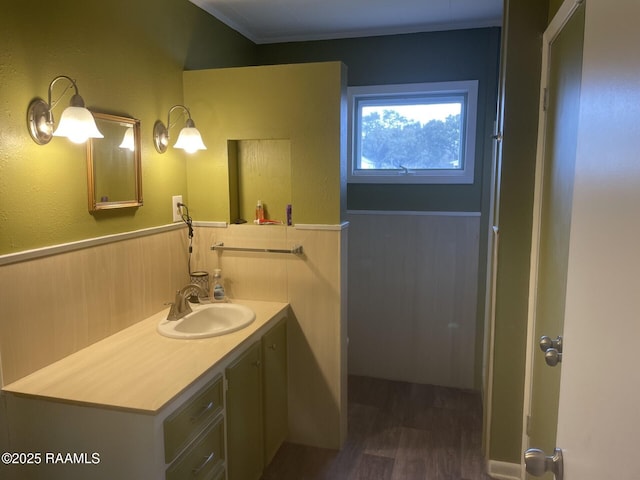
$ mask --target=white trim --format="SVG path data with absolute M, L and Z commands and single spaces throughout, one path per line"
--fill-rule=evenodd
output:
M 340 224 L 296 224 L 291 227 L 297 230 L 313 230 L 336 231 L 340 231 L 348 228 L 349 222 L 343 222 Z M 194 226 L 209 228 L 228 228 L 229 226 L 235 224 L 228 224 L 225 222 L 194 222 Z M 271 225 L 276 227 L 285 225 Z M 246 225 L 253 225 L 251 222 Z M 237 224 L 241 226 L 245 224 Z
M 530 440 L 527 430 L 528 418 L 531 414 L 532 402 L 534 354 L 538 351 L 535 345 L 535 324 L 537 293 L 537 278 L 538 272 L 540 229 L 542 210 L 542 199 L 544 184 L 544 162 L 546 114 L 544 110 L 544 93 L 549 83 L 550 45 L 560 33 L 578 7 L 582 4 L 584 0 L 565 0 L 543 34 L 538 131 L 536 158 L 535 185 L 533 205 L 529 287 L 528 298 L 527 331 L 525 362 L 525 369 L 521 448 L 523 452 L 530 448 Z
M 8 254 L 0 255 L 0 266 L 2 266 L 64 253 L 116 242 L 136 238 L 147 236 L 180 229 L 187 227 L 182 223 L 175 223 L 166 225 L 126 232 L 91 238 L 78 241 L 50 246 Z
M 219 228 L 228 228 L 229 224 L 227 222 L 211 221 L 194 221 L 192 226 L 198 227 Z
M 329 231 L 341 231 L 347 229 L 349 226 L 349 222 L 343 222 L 337 225 L 323 224 L 295 224 L 294 227 L 297 230 L 306 230 Z
M 401 215 L 414 216 L 442 216 L 477 217 L 481 216 L 481 212 L 471 212 L 449 211 L 417 211 L 373 210 L 348 210 L 347 215 L 392 215 L 397 216 Z
M 488 462 L 487 469 L 489 476 L 495 479 L 506 480 L 522 480 L 521 471 L 521 465 L 511 463 L 489 460 Z
M 8 254 L 0 255 L 0 266 L 8 265 L 21 262 L 74 251 L 102 245 L 166 232 L 186 228 L 185 224 L 181 222 L 126 232 L 85 239 L 73 242 L 60 244 Z M 297 224 L 293 227 L 298 230 L 325 230 L 340 231 L 348 228 L 349 222 L 344 222 L 338 225 L 322 224 Z M 225 222 L 207 221 L 196 221 L 192 223 L 195 227 L 208 228 L 228 228 L 229 224 Z

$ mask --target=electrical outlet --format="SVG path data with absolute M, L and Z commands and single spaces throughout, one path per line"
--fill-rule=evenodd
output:
M 178 222 L 182 220 L 182 211 L 181 207 L 178 207 L 177 203 L 182 203 L 182 195 L 177 195 L 172 197 L 172 214 L 173 222 Z

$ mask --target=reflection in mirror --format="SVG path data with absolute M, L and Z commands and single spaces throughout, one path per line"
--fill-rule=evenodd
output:
M 140 123 L 137 119 L 93 112 L 96 123 L 105 137 L 101 139 L 91 139 L 87 144 L 88 189 L 89 211 L 142 206 L 142 196 L 140 140 Z
M 289 139 L 259 139 L 255 140 L 228 140 L 230 209 L 230 219 L 232 223 L 254 223 L 257 202 L 261 201 L 264 208 L 265 219 L 286 223 L 286 205 L 291 203 L 292 194 L 291 181 L 291 143 Z

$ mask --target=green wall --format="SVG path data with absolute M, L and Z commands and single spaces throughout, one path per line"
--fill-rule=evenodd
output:
M 291 189 L 294 224 L 337 224 L 341 222 L 345 202 L 341 188 L 344 178 L 344 140 L 341 136 L 342 101 L 346 79 L 344 67 L 340 62 L 314 63 L 192 71 L 184 74 L 185 98 L 208 146 L 206 151 L 199 152 L 188 160 L 188 180 L 190 208 L 196 220 L 230 221 L 229 206 L 228 142 L 235 140 L 286 140 L 290 142 L 291 167 L 290 178 L 286 187 Z M 262 197 L 252 199 L 265 201 L 267 208 L 274 203 L 269 191 L 279 189 L 280 185 L 272 184 Z M 285 220 L 284 207 L 280 211 L 270 212 L 272 219 Z
M 503 107 L 504 111 L 499 219 L 500 234 L 496 285 L 494 369 L 492 416 L 489 455 L 491 459 L 519 465 L 522 455 L 521 447 L 528 310 L 529 276 L 533 199 L 535 171 L 541 65 L 542 33 L 547 26 L 548 2 L 524 2 L 507 0 L 505 12 L 507 26 L 504 33 L 503 61 L 504 89 Z
M 548 18 L 549 24 L 557 12 L 560 8 L 564 0 L 549 0 L 549 7 Z
M 476 143 L 476 180 L 473 185 L 389 185 L 349 184 L 347 190 L 347 208 L 369 210 L 446 211 L 480 211 L 485 193 L 483 185 L 490 172 L 491 136 L 495 114 L 500 37 L 500 28 L 488 28 L 400 35 L 264 45 L 259 46 L 259 62 L 265 64 L 338 60 L 348 66 L 348 86 L 470 80 L 479 79 L 478 123 Z
M 67 0 L 35 9 L 24 3 L 15 3 L 0 16 L 0 78 L 3 90 L 0 105 L 0 254 L 170 223 L 170 196 L 182 193 L 186 202 L 190 194 L 187 183 L 186 156 L 172 149 L 162 155 L 156 153 L 151 140 L 153 123 L 158 119 L 165 121 L 169 107 L 183 101 L 182 72 L 188 70 L 276 63 L 336 60 L 347 63 L 349 84 L 418 82 L 480 78 L 480 121 L 478 153 L 485 158 L 491 147 L 485 134 L 491 130 L 490 122 L 482 122 L 494 116 L 493 101 L 499 28 L 318 42 L 257 46 L 185 0 L 135 1 L 115 0 L 99 6 L 80 0 Z M 75 78 L 89 109 L 134 117 L 141 120 L 144 207 L 136 209 L 113 210 L 91 214 L 87 211 L 85 147 L 70 144 L 66 139 L 55 138 L 46 146 L 38 146 L 30 139 L 25 124 L 26 107 L 34 97 L 46 97 L 49 82 L 60 73 Z M 476 162 L 479 180 L 473 185 L 446 187 L 441 185 L 421 186 L 351 185 L 347 193 L 348 208 L 479 211 L 484 200 L 482 180 L 488 170 L 487 163 Z M 66 95 L 54 112 L 58 117 L 68 99 Z
M 188 195 L 185 156 L 171 149 L 164 155 L 157 154 L 152 144 L 152 127 L 157 118 L 165 121 L 170 106 L 183 101 L 182 75 L 185 69 L 225 67 L 255 63 L 256 46 L 186 0 L 111 0 L 99 3 L 85 0 L 65 0 L 60 2 L 10 2 L 0 16 L 0 244 L 0 254 L 4 254 L 104 235 L 171 223 L 170 198 L 176 194 Z M 74 78 L 88 107 L 97 111 L 134 117 L 141 120 L 144 207 L 89 214 L 87 207 L 86 148 L 55 137 L 48 145 L 40 146 L 33 142 L 28 133 L 25 120 L 28 105 L 34 97 L 46 98 L 48 85 L 53 78 L 62 74 Z M 70 99 L 68 92 L 53 112 L 57 119 Z M 54 100 L 64 89 L 61 81 L 54 90 Z

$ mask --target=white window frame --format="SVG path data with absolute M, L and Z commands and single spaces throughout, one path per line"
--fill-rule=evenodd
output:
M 473 184 L 474 178 L 476 127 L 477 119 L 478 81 L 474 80 L 445 82 L 390 85 L 377 85 L 348 87 L 347 91 L 348 99 L 348 164 L 347 179 L 348 183 L 422 184 Z M 463 109 L 464 115 L 463 151 L 464 159 L 462 169 L 432 169 L 410 170 L 405 169 L 391 170 L 358 169 L 355 159 L 358 154 L 360 128 L 357 124 L 358 119 L 356 115 L 358 101 L 383 96 L 387 97 L 397 95 L 400 101 L 404 95 L 421 95 L 439 97 L 449 95 L 464 95 L 466 99 L 466 104 Z

